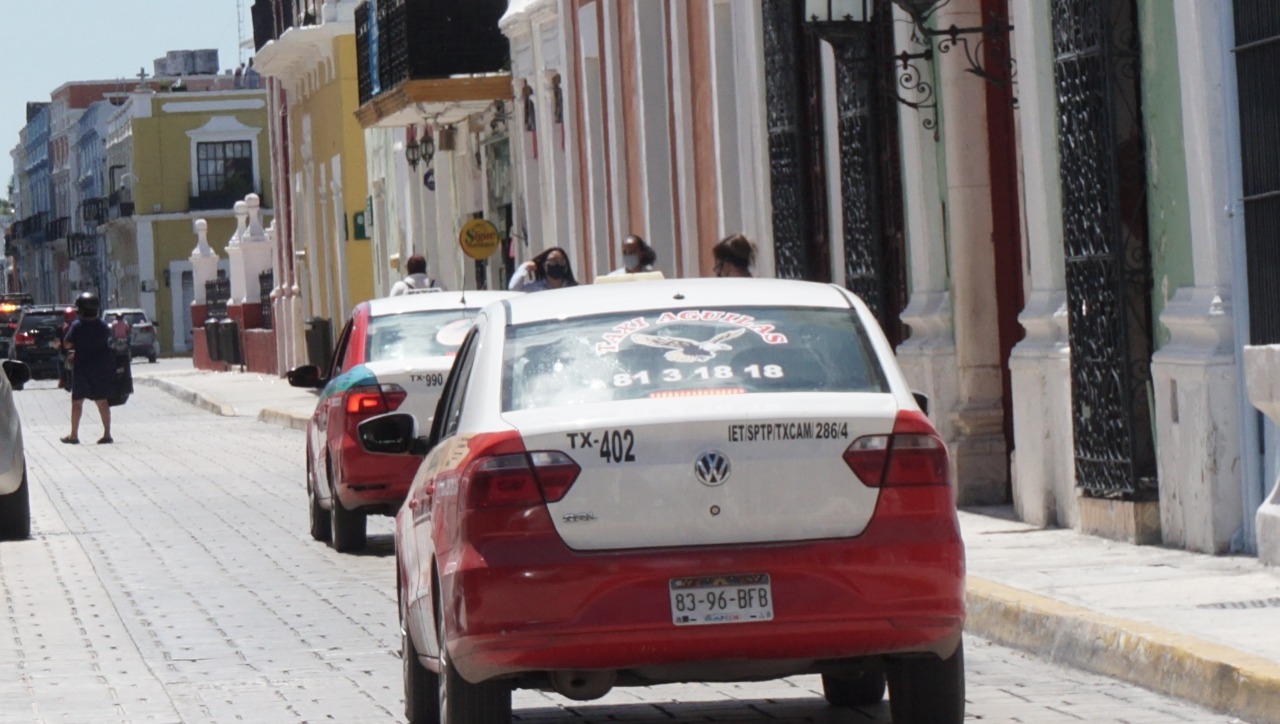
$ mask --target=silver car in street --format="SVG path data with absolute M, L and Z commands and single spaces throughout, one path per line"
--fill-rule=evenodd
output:
M 129 326 L 129 340 L 130 354 L 135 358 L 146 357 L 151 364 L 156 362 L 158 354 L 158 343 L 155 322 L 150 319 L 146 311 L 140 308 L 113 308 L 104 311 L 102 317 L 109 325 L 118 313 Z
M 19 540 L 27 538 L 30 533 L 30 509 L 21 426 L 13 399 L 13 389 L 22 387 L 30 377 L 29 369 L 25 363 L 5 359 L 2 363 L 4 372 L 0 377 L 0 540 Z

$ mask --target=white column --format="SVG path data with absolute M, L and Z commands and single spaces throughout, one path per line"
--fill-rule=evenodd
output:
M 271 268 L 272 247 L 271 240 L 261 222 L 261 207 L 260 197 L 256 194 L 249 194 L 245 199 L 248 215 L 248 224 L 240 242 L 241 261 L 245 294 L 239 301 L 243 304 L 262 303 L 259 275 Z
M 952 452 L 960 505 L 1004 502 L 1007 479 L 1007 451 L 1003 431 L 1002 366 L 996 310 L 998 301 L 992 279 L 995 273 L 993 234 L 994 227 L 989 166 L 990 153 L 984 89 L 956 57 L 934 56 L 938 79 L 940 116 L 944 121 L 944 145 L 953 314 L 957 375 L 957 406 L 950 411 L 956 434 Z M 958 0 L 942 7 L 937 16 L 938 26 L 975 27 L 984 23 L 976 0 Z
M 241 241 L 248 227 L 249 212 L 247 203 L 242 200 L 234 203 L 234 212 L 237 219 L 237 228 L 228 242 L 227 249 L 229 265 L 230 297 L 228 303 L 234 305 L 243 304 L 246 296 L 244 262 Z
M 1250 485 L 1258 474 L 1255 468 L 1242 477 L 1240 423 L 1242 419 L 1241 386 L 1235 355 L 1231 276 L 1232 244 L 1243 243 L 1242 222 L 1234 204 L 1241 195 L 1236 112 L 1230 16 L 1221 3 L 1179 0 L 1174 5 L 1179 60 L 1194 286 L 1178 289 L 1159 317 L 1171 334 L 1169 342 L 1153 355 L 1152 363 L 1162 535 L 1165 544 L 1208 553 L 1226 553 L 1245 522 L 1242 479 Z
M 1056 101 L 1049 6 L 1040 0 L 1011 0 L 1012 39 L 1018 64 L 1019 128 L 1021 155 L 1021 187 L 1023 191 L 1023 231 L 1025 263 L 1029 273 L 1025 281 L 1025 304 L 1019 319 L 1027 334 L 1012 350 L 1010 361 L 1014 418 L 1013 499 L 1019 518 L 1033 525 L 1075 527 L 1079 519 L 1074 471 L 1074 450 L 1062 218 L 1056 126 Z
M 207 222 L 203 219 L 198 219 L 192 224 L 197 238 L 197 244 L 189 257 L 193 271 L 194 297 L 193 305 L 203 305 L 207 303 L 205 283 L 216 279 L 217 275 L 218 257 L 208 244 L 207 235 Z
M 923 123 L 929 112 L 902 107 L 899 112 L 904 194 L 904 211 L 913 293 L 900 318 L 911 328 L 911 336 L 898 347 L 898 356 L 904 373 L 914 389 L 927 395 L 930 401 L 930 416 L 943 439 L 950 445 L 956 439 L 950 413 L 958 404 L 956 357 L 950 293 L 948 287 L 946 236 L 939 186 L 938 149 L 933 130 L 925 127 Z M 898 10 L 894 23 L 897 48 L 912 50 L 910 25 L 905 14 Z M 917 61 L 919 69 L 929 69 L 929 64 Z

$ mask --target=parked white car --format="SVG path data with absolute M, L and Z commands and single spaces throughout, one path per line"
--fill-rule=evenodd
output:
M 29 496 L 26 478 L 24 450 L 20 423 L 13 399 L 13 388 L 22 386 L 30 377 L 29 369 L 24 363 L 5 359 L 2 363 L 5 375 L 0 375 L 0 540 L 18 540 L 28 538 L 30 531 Z

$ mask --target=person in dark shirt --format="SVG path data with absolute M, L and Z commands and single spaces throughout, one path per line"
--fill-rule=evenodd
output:
M 79 319 L 72 323 L 63 342 L 72 366 L 71 383 L 72 406 L 71 415 L 71 434 L 60 439 L 65 444 L 79 444 L 78 432 L 85 398 L 95 402 L 103 424 L 103 435 L 97 442 L 101 444 L 113 443 L 109 400 L 115 384 L 115 363 L 111 343 L 111 329 L 100 317 L 101 305 L 97 295 L 86 291 L 75 301 Z

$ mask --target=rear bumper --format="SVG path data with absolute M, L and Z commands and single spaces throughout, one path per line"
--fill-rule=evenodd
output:
M 341 470 L 337 492 L 343 506 L 349 510 L 368 509 L 373 513 L 393 514 L 403 502 L 422 458 L 411 455 L 396 455 L 368 453 L 355 441 L 344 439 L 340 465 Z
M 858 538 L 784 544 L 590 553 L 572 552 L 557 540 L 519 540 L 463 551 L 457 566 L 441 565 L 451 660 L 465 678 L 474 681 L 531 671 L 587 669 L 668 670 L 716 661 L 813 662 L 914 652 L 951 653 L 961 636 L 964 619 L 964 553 L 948 489 L 932 502 L 936 515 L 895 517 L 880 510 L 872 525 Z M 672 621 L 668 582 L 677 576 L 769 573 L 775 614 L 772 621 L 677 627 Z

